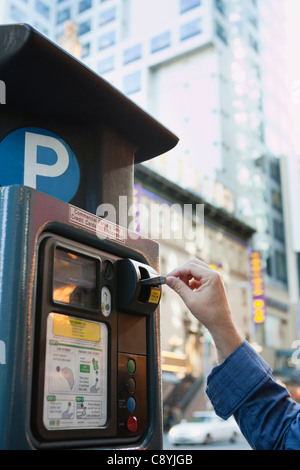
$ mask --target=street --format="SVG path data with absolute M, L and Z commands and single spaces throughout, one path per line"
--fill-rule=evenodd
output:
M 231 443 L 227 441 L 222 441 L 213 443 L 209 445 L 183 445 L 177 446 L 173 445 L 168 441 L 168 437 L 166 432 L 163 437 L 163 449 L 166 450 L 191 450 L 189 451 L 196 450 L 251 450 L 251 448 L 243 436 L 239 436 L 235 443 Z

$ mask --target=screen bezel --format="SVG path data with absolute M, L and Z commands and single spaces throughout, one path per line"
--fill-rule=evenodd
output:
M 102 315 L 100 298 L 102 278 L 101 270 L 102 266 L 101 257 L 97 250 L 72 240 L 68 241 L 58 235 L 43 234 L 39 245 L 37 283 L 37 297 L 36 302 L 38 315 L 36 315 L 35 342 L 33 369 L 32 402 L 30 418 L 32 435 L 38 440 L 40 448 L 48 448 L 54 441 L 56 447 L 63 446 L 67 443 L 68 447 L 78 447 L 85 446 L 87 441 L 90 445 L 110 443 L 116 440 L 117 434 L 117 408 L 115 404 L 117 400 L 117 374 L 112 369 L 112 364 L 117 364 L 117 314 L 107 318 Z M 84 314 L 84 319 L 106 324 L 108 331 L 107 352 L 107 419 L 105 425 L 98 428 L 58 430 L 47 430 L 43 423 L 43 415 L 44 385 L 46 354 L 46 339 L 47 319 L 50 312 L 72 315 L 80 319 Z M 84 308 L 52 300 L 54 251 L 56 246 L 93 258 L 97 261 L 97 296 L 98 308 Z M 104 281 L 106 285 L 110 283 L 110 290 L 115 290 L 115 279 L 108 282 Z M 105 258 L 115 260 L 116 258 L 107 251 Z M 115 309 L 114 301 L 111 308 Z

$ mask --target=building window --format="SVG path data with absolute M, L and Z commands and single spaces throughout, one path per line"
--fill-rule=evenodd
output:
M 180 39 L 183 40 L 187 39 L 191 37 L 201 33 L 202 32 L 201 27 L 201 17 L 196 19 L 180 26 Z
M 25 17 L 26 17 L 24 12 L 14 5 L 11 5 L 10 8 L 10 16 L 12 20 L 18 23 L 24 22 Z
M 276 209 L 281 212 L 282 212 L 282 200 L 280 191 L 276 190 L 273 189 L 271 194 L 272 198 L 272 207 Z
M 85 43 L 87 44 L 82 45 L 82 55 L 81 53 L 82 58 L 84 58 L 90 55 L 91 44 L 89 43 Z
M 163 49 L 169 46 L 170 46 L 171 40 L 171 34 L 169 31 L 155 37 L 151 39 L 151 52 L 153 53 Z
M 137 92 L 141 90 L 141 71 L 137 71 L 135 72 L 130 74 L 124 77 L 123 82 L 123 87 L 124 93 L 129 95 L 130 94 Z
M 249 16 L 249 22 L 257 31 L 258 27 L 258 21 L 256 17 L 254 16 Z
M 201 0 L 180 0 L 180 13 L 183 13 L 189 10 L 199 6 L 201 5 Z
M 217 35 L 219 39 L 221 39 L 223 43 L 227 45 L 228 43 L 226 31 L 224 27 L 218 22 L 216 22 L 216 35 Z
M 87 10 L 91 8 L 92 6 L 92 0 L 81 0 L 79 4 L 78 13 L 82 13 Z
M 218 11 L 224 16 L 226 16 L 226 7 L 224 3 L 224 0 L 215 0 L 215 6 Z
M 271 161 L 270 164 L 270 174 L 272 178 L 273 179 L 277 182 L 280 183 L 280 168 L 279 161 Z
M 273 261 L 270 253 L 269 252 L 266 260 L 266 271 L 268 275 L 268 276 L 272 277 L 272 273 L 273 269 L 272 270 L 273 265 Z
M 111 8 L 101 12 L 99 16 L 99 25 L 102 26 L 115 20 L 116 18 L 116 8 L 115 6 Z
M 123 54 L 123 63 L 124 65 L 134 61 L 140 59 L 142 55 L 142 48 L 141 44 L 139 44 L 125 50 Z
M 249 35 L 249 43 L 252 49 L 256 51 L 257 52 L 259 52 L 259 48 L 258 41 L 251 35 Z
M 43 16 L 44 18 L 49 19 L 50 17 L 50 7 L 45 4 L 40 0 L 36 0 L 35 7 L 36 12 Z
M 70 19 L 71 17 L 71 12 L 70 8 L 65 8 L 67 9 L 62 10 L 57 13 L 57 22 L 56 20 L 57 25 L 58 25 Z
M 114 56 L 110 56 L 98 62 L 98 66 L 97 68 L 98 72 L 100 75 L 111 71 L 114 69 L 114 60 L 115 60 Z
M 115 31 L 111 31 L 111 32 L 105 34 L 99 37 L 98 48 L 100 50 L 102 50 L 115 44 Z
M 80 24 L 79 23 L 78 30 L 78 35 L 80 36 L 87 33 L 91 31 L 91 20 L 88 20 L 84 22 Z
M 286 241 L 285 240 L 284 229 L 284 225 L 281 221 L 274 219 L 273 221 L 273 225 L 274 235 L 276 239 L 282 242 Z
M 286 259 L 285 255 L 283 252 L 275 251 L 275 264 L 276 274 L 276 278 L 286 284 L 287 282 L 287 278 Z

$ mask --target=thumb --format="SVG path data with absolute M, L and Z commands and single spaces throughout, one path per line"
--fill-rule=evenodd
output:
M 175 277 L 169 276 L 167 277 L 166 278 L 165 283 L 177 293 L 181 297 L 183 301 L 187 304 L 191 293 L 191 289 L 180 279 Z

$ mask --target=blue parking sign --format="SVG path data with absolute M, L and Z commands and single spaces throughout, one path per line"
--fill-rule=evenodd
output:
M 33 127 L 29 127 L 16 130 L 7 135 L 0 143 L 0 185 L 5 186 L 16 184 L 28 186 L 64 201 L 69 202 L 77 192 L 80 180 L 80 172 L 78 163 L 75 155 L 67 143 L 60 137 L 49 130 Z

